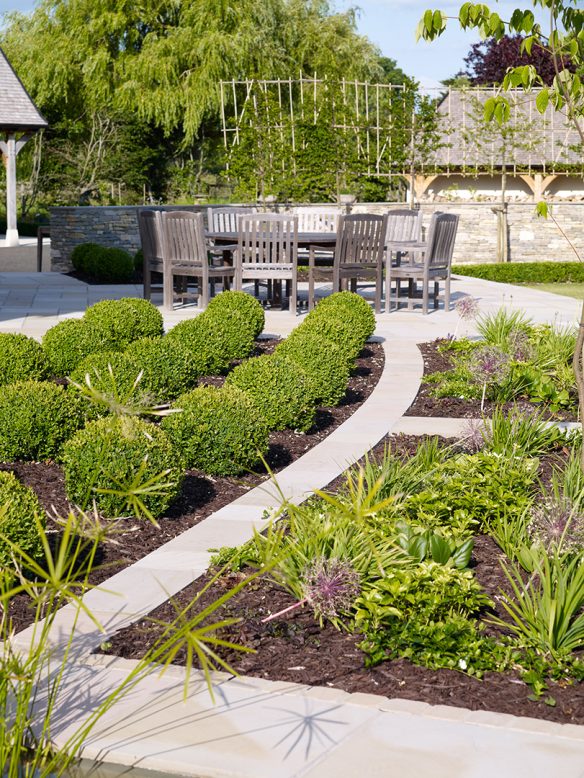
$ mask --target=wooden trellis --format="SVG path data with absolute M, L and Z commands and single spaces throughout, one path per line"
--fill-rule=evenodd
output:
M 475 109 L 494 93 L 486 89 L 442 90 L 424 90 L 423 94 L 407 86 L 342 80 L 334 83 L 315 77 L 289 79 L 225 81 L 220 83 L 223 143 L 228 150 L 239 144 L 244 128 L 254 125 L 264 132 L 267 141 L 276 134 L 282 144 L 289 147 L 292 164 L 297 147 L 299 122 L 318 124 L 326 100 L 334 90 L 332 126 L 353 139 L 367 175 L 387 178 L 439 174 L 493 175 L 501 170 L 501 139 L 494 128 L 491 139 L 478 144 L 477 137 L 486 130 L 480 111 Z M 505 168 L 515 174 L 567 172 L 584 175 L 584 163 L 578 137 L 570 128 L 566 118 L 549 107 L 543 117 L 535 107 L 536 94 L 519 91 L 506 94 L 511 106 L 510 127 L 522 132 L 527 140 L 507 144 Z M 267 105 L 273 106 L 270 112 L 261 108 Z

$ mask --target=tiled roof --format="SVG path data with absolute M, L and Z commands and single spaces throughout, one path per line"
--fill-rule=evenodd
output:
M 511 117 L 505 128 L 515 128 L 515 132 L 504 129 L 508 137 L 505 141 L 494 120 L 487 131 L 482 118 L 484 102 L 496 93 L 489 89 L 470 89 L 466 90 L 450 90 L 439 105 L 438 111 L 441 117 L 440 130 L 442 147 L 435 153 L 433 163 L 443 166 L 460 167 L 491 166 L 497 168 L 501 166 L 504 145 L 505 161 L 507 165 L 542 167 L 568 164 L 580 167 L 584 162 L 582 149 L 574 149 L 581 143 L 579 135 L 569 124 L 565 115 L 549 106 L 544 115 L 540 114 L 535 105 L 537 94 L 518 91 L 506 94 L 511 108 Z
M 0 130 L 16 130 L 37 129 L 47 126 L 47 123 L 38 110 L 1 49 L 0 50 Z

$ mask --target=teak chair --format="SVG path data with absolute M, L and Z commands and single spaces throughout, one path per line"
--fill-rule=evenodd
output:
M 238 235 L 238 245 L 235 255 L 235 288 L 241 290 L 245 280 L 261 281 L 267 281 L 270 289 L 272 282 L 281 291 L 281 281 L 286 281 L 290 290 L 290 312 L 296 313 L 297 303 L 298 218 L 287 214 L 256 214 L 254 215 L 242 215 L 239 220 Z
M 393 299 L 398 309 L 400 302 L 407 302 L 410 309 L 416 299 L 415 295 L 417 282 L 422 282 L 422 306 L 423 314 L 427 314 L 430 289 L 430 283 L 434 284 L 433 296 L 434 308 L 438 308 L 439 290 L 439 280 L 445 280 L 444 297 L 445 311 L 450 309 L 450 279 L 451 263 L 458 225 L 459 217 L 453 214 L 435 213 L 432 217 L 428 231 L 427 243 L 420 243 L 415 250 L 416 255 L 422 254 L 422 260 L 394 268 L 389 264 L 387 270 L 387 285 L 386 310 L 391 311 L 391 281 L 396 280 L 396 292 Z M 400 282 L 408 280 L 408 297 L 401 296 Z
M 153 272 L 164 273 L 164 264 L 162 240 L 161 211 L 141 209 L 138 213 L 138 223 L 141 246 L 143 254 L 143 276 L 144 298 L 150 300 L 152 293 L 152 281 L 151 276 Z
M 346 280 L 350 280 L 352 289 L 356 292 L 358 280 L 364 278 L 373 278 L 375 282 L 375 310 L 380 313 L 383 287 L 384 248 L 387 229 L 387 216 L 368 214 L 339 215 L 336 242 L 332 259 L 327 269 L 319 265 L 321 270 L 328 270 L 332 275 L 333 292 L 340 291 Z M 317 264 L 315 252 L 324 250 L 311 247 L 309 254 L 309 295 L 308 306 L 310 311 L 314 305 L 314 276 Z
M 258 210 L 254 207 L 245 207 L 223 207 L 219 208 L 213 207 L 208 207 L 207 212 L 207 223 L 209 232 L 236 233 L 238 226 L 238 218 L 243 214 L 250 215 Z
M 194 297 L 198 299 L 199 307 L 205 308 L 209 300 L 209 284 L 221 279 L 225 288 L 229 289 L 235 271 L 233 267 L 222 262 L 210 264 L 210 254 L 223 252 L 223 247 L 210 247 L 206 245 L 203 214 L 184 211 L 169 211 L 162 214 L 162 229 L 164 261 L 164 279 L 163 304 L 166 309 L 172 310 L 174 303 L 174 278 L 177 276 L 185 278 L 192 277 L 197 279 L 197 292 L 193 295 L 186 290 L 182 292 L 183 298 Z

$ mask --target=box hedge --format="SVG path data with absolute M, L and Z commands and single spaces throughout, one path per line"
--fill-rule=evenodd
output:
M 375 315 L 369 303 L 356 293 L 344 291 L 335 293 L 323 299 L 310 315 L 316 317 L 326 314 L 339 313 L 346 319 L 347 323 L 356 329 L 363 343 L 374 333 L 376 325 Z
M 140 387 L 158 404 L 168 402 L 195 386 L 199 375 L 199 361 L 196 356 L 178 340 L 173 342 L 165 338 L 144 338 L 130 343 L 124 354 L 134 367 L 135 372 L 143 371 Z
M 157 337 L 163 335 L 163 321 L 161 313 L 150 301 L 136 298 L 122 298 L 118 300 L 106 300 L 99 302 L 87 309 L 84 320 L 107 345 L 108 350 L 123 350 L 130 342 L 146 337 Z
M 42 545 L 39 526 L 44 528 L 46 516 L 33 490 L 23 485 L 12 472 L 0 471 L 0 536 L 0 567 L 10 569 L 13 565 L 13 556 L 19 557 L 17 550 L 12 548 L 11 543 L 30 557 L 39 560 L 42 556 Z
M 85 377 L 89 376 L 90 386 L 100 393 L 114 400 L 122 401 L 132 393 L 133 398 L 143 397 L 145 405 L 149 403 L 149 398 L 145 397 L 146 393 L 141 380 L 135 392 L 132 389 L 140 370 L 132 360 L 122 352 L 96 352 L 85 358 L 72 373 L 70 377 L 74 383 L 84 386 L 88 385 Z M 89 400 L 85 400 L 88 416 L 93 418 L 106 412 L 106 408 L 92 405 Z M 79 396 L 79 392 L 75 386 L 71 386 L 69 390 L 72 395 Z
M 268 447 L 268 429 L 256 407 L 246 394 L 233 386 L 226 385 L 220 388 L 204 386 L 180 396 L 174 405 L 182 411 L 165 417 L 162 426 L 175 446 L 184 456 L 187 467 L 199 469 L 212 475 L 237 475 L 254 469 L 260 463 L 260 455 L 265 457 Z
M 315 331 L 297 329 L 285 340 L 277 346 L 275 353 L 283 355 L 298 364 L 307 374 L 311 386 L 312 398 L 317 405 L 336 406 L 345 395 L 350 372 L 345 354 L 340 346 L 321 336 Z
M 96 329 L 91 327 L 82 319 L 66 319 L 47 330 L 42 341 L 42 346 L 47 359 L 50 374 L 55 376 L 62 377 L 70 375 L 84 358 L 91 354 L 107 348 L 108 342 L 103 340 Z
M 28 379 L 42 380 L 48 376 L 49 366 L 47 358 L 40 343 L 32 338 L 20 333 L 0 333 L 0 386 Z
M 264 310 L 260 302 L 255 298 L 245 292 L 239 291 L 225 291 L 211 299 L 206 310 L 206 314 L 217 316 L 224 316 L 226 319 L 234 313 L 239 314 L 244 325 L 249 328 L 254 338 L 257 338 L 263 330 L 265 325 L 265 315 Z
M 154 517 L 162 515 L 179 493 L 183 476 L 183 466 L 181 457 L 161 428 L 136 417 L 124 416 L 109 416 L 89 423 L 66 443 L 63 454 L 63 461 L 67 494 L 71 501 L 84 508 L 95 502 L 100 514 L 109 517 L 127 516 L 130 510 L 126 496 L 101 490 L 123 491 L 128 489 L 138 476 L 141 484 L 164 473 L 163 482 L 168 486 L 141 493 L 141 500 Z
M 95 279 L 103 282 L 118 283 L 128 282 L 133 279 L 134 271 L 134 258 L 126 251 L 119 248 L 104 247 L 94 243 L 85 243 L 77 246 L 72 250 L 71 260 L 75 269 L 86 274 Z
M 497 282 L 514 283 L 584 283 L 584 263 L 574 261 L 570 262 L 538 262 L 504 263 L 474 265 L 452 266 L 452 274 L 469 276 Z
M 284 356 L 273 354 L 258 357 L 241 363 L 229 374 L 226 380 L 229 385 L 237 387 L 246 393 L 259 411 L 271 431 L 289 428 L 307 431 L 314 424 L 315 404 L 312 398 L 312 389 L 306 372 L 295 362 Z
M 19 459 L 37 461 L 59 458 L 64 444 L 85 422 L 85 402 L 78 396 L 73 396 L 62 386 L 49 382 L 23 381 L 0 387 L 0 461 L 9 462 Z

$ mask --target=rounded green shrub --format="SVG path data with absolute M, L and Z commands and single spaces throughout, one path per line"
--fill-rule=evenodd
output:
M 240 389 L 248 395 L 259 411 L 261 416 L 270 430 L 289 428 L 307 431 L 314 422 L 315 410 L 310 383 L 305 371 L 294 362 L 286 357 L 273 354 L 251 359 L 237 366 L 227 377 L 227 383 Z
M 357 331 L 363 343 L 374 333 L 376 325 L 375 316 L 372 308 L 360 295 L 347 291 L 335 293 L 322 300 L 311 314 L 317 317 L 334 313 L 342 316 L 346 323 Z
M 72 381 L 85 387 L 87 383 L 86 377 L 88 376 L 91 387 L 101 394 L 111 399 L 112 402 L 122 402 L 131 395 L 134 402 L 139 402 L 142 398 L 144 405 L 152 404 L 140 380 L 135 392 L 131 390 L 141 369 L 123 352 L 107 351 L 93 353 L 81 361 L 70 377 Z M 96 405 L 85 399 L 87 417 L 95 418 L 108 412 L 105 405 Z M 80 393 L 76 386 L 71 386 L 69 392 L 79 398 Z
M 11 547 L 10 543 L 14 544 L 19 549 L 33 559 L 39 559 L 42 555 L 42 546 L 39 528 L 45 526 L 45 514 L 33 490 L 23 485 L 12 472 L 0 471 L 0 532 L 2 536 L 0 540 L 0 567 L 10 569 L 15 551 Z
M 181 451 L 189 468 L 196 468 L 212 475 L 236 475 L 252 469 L 258 465 L 261 455 L 265 457 L 268 447 L 268 429 L 255 406 L 245 393 L 234 387 L 226 385 L 220 388 L 207 386 L 198 388 L 181 396 L 174 405 L 182 411 L 164 418 L 162 425 L 177 450 Z
M 228 317 L 212 315 L 208 316 L 204 313 L 196 318 L 183 321 L 176 325 L 164 338 L 170 343 L 179 342 L 196 357 L 200 375 L 209 375 L 218 374 L 226 371 L 234 360 L 247 358 L 252 352 L 255 344 L 255 340 L 250 330 L 243 325 L 240 314 L 234 313 Z
M 76 245 L 71 254 L 71 261 L 75 270 L 82 272 L 88 272 L 88 265 L 92 262 L 91 257 L 96 254 L 99 254 L 104 248 L 92 242 L 87 243 Z
M 47 330 L 42 341 L 43 349 L 47 358 L 50 374 L 61 377 L 69 375 L 85 357 L 92 353 L 102 350 L 108 343 L 99 338 L 96 330 L 88 326 L 84 319 L 66 319 Z
M 312 398 L 317 405 L 334 406 L 338 404 L 345 394 L 350 373 L 346 357 L 341 347 L 312 331 L 306 331 L 296 330 L 285 340 L 277 346 L 275 353 L 285 356 L 301 367 L 307 375 L 312 391 Z
M 130 344 L 124 354 L 134 366 L 136 374 L 143 370 L 140 386 L 145 393 L 152 397 L 154 403 L 158 404 L 168 402 L 187 390 L 195 387 L 199 376 L 198 367 L 198 361 L 195 355 L 178 340 L 172 342 L 165 338 L 143 338 Z
M 23 381 L 0 387 L 0 460 L 7 462 L 19 459 L 36 461 L 59 458 L 63 445 L 85 422 L 84 404 L 79 396 L 73 396 L 62 386 L 49 382 Z
M 298 329 L 298 335 L 312 333 L 319 337 L 331 342 L 339 348 L 344 355 L 349 369 L 353 366 L 355 360 L 363 348 L 364 342 L 359 331 L 351 325 L 341 311 L 334 311 L 318 314 L 316 308 L 307 317 Z
M 139 496 L 148 511 L 155 517 L 162 515 L 179 493 L 182 480 L 182 459 L 177 454 L 166 434 L 160 427 L 132 416 L 109 416 L 89 423 L 65 444 L 63 456 L 63 462 L 67 494 L 70 500 L 83 508 L 95 502 L 100 513 L 107 517 L 116 517 L 128 514 L 131 510 L 128 500 L 129 489 L 135 491 L 138 484 L 142 485 L 166 472 L 160 488 L 142 492 Z M 113 494 L 103 490 L 121 491 L 125 494 Z
M 219 315 L 227 317 L 234 313 L 240 314 L 246 326 L 250 328 L 254 338 L 257 338 L 263 330 L 265 325 L 265 315 L 263 307 L 258 300 L 245 292 L 239 291 L 225 291 L 211 299 L 206 310 L 206 314 Z
M 149 301 L 136 298 L 123 298 L 119 300 L 106 300 L 99 302 L 87 309 L 84 319 L 97 336 L 101 337 L 108 345 L 108 350 L 123 350 L 130 342 L 146 337 L 154 337 L 161 336 L 163 332 L 163 321 L 162 316 L 156 307 Z
M 41 345 L 36 340 L 19 333 L 0 333 L 0 386 L 28 379 L 40 380 L 47 377 L 49 370 L 48 361 Z
M 118 248 L 98 247 L 100 250 L 95 250 L 85 255 L 85 269 L 87 273 L 96 279 L 104 282 L 119 283 L 128 282 L 132 280 L 134 272 L 134 262 L 133 258 L 127 251 Z

